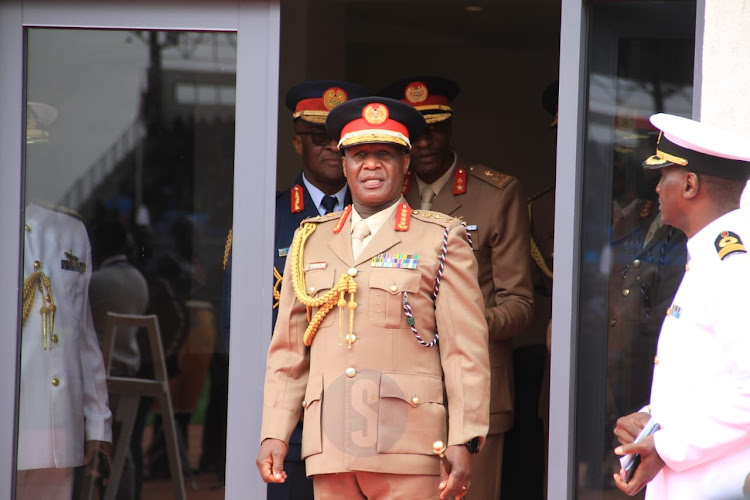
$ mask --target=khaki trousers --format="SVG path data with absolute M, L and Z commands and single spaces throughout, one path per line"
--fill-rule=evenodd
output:
M 468 500 L 500 500 L 502 472 L 503 456 L 504 433 L 498 434 L 491 434 L 487 436 L 485 444 L 480 453 L 474 456 L 472 463 L 471 484 L 469 493 L 465 498 Z
M 439 498 L 440 491 L 438 487 L 440 479 L 439 475 L 418 475 L 377 473 L 357 471 L 353 472 L 330 474 L 313 475 L 314 500 L 433 500 Z

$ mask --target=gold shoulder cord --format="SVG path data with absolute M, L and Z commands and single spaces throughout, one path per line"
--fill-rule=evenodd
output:
M 532 236 L 530 234 L 530 247 L 531 255 L 533 259 L 538 266 L 542 271 L 548 278 L 553 279 L 553 273 L 546 264 L 543 256 Z M 528 203 L 529 220 L 531 223 L 532 204 L 531 202 Z
M 40 311 L 42 315 L 43 341 L 43 349 L 46 350 L 50 347 L 48 340 L 52 338 L 54 327 L 54 318 L 56 310 L 51 289 L 51 280 L 43 271 L 37 270 L 24 280 L 23 289 L 22 326 L 26 322 L 34 302 L 35 294 L 37 289 L 43 294 L 42 305 Z
M 227 262 L 228 264 L 229 255 L 232 245 L 232 229 L 230 229 L 228 233 L 227 239 L 226 241 L 223 260 L 222 267 L 223 270 L 226 270 Z
M 353 314 L 358 304 L 353 300 L 357 285 L 352 276 L 344 272 L 334 287 L 326 293 L 319 297 L 313 297 L 307 294 L 304 272 L 304 246 L 307 239 L 315 230 L 317 226 L 315 223 L 305 223 L 295 234 L 290 251 L 292 283 L 293 289 L 298 300 L 307 307 L 307 312 L 309 324 L 304 334 L 303 341 L 306 346 L 310 346 L 317 331 L 324 318 L 336 304 L 341 309 L 347 306 L 350 312 L 349 319 L 349 333 L 346 337 L 350 349 L 354 339 L 353 328 Z M 340 311 L 340 324 L 339 345 L 343 344 L 343 311 Z M 313 307 L 320 308 L 311 319 L 310 314 Z M 351 294 L 348 304 L 345 299 L 345 293 Z

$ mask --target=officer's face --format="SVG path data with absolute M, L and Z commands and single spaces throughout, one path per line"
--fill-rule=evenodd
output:
M 295 150 L 302 158 L 306 178 L 314 185 L 328 194 L 333 194 L 344 186 L 345 180 L 341 171 L 341 157 L 335 141 L 327 138 L 324 125 L 314 125 L 297 118 L 294 125 L 295 131 L 293 138 L 293 145 Z
M 423 135 L 413 143 L 411 152 L 412 160 L 411 166 L 419 178 L 430 184 L 443 175 L 452 164 L 452 156 L 450 148 L 451 124 L 451 119 L 429 125 Z
M 343 156 L 343 169 L 352 197 L 354 206 L 359 214 L 364 218 L 392 205 L 400 196 L 405 176 L 409 166 L 410 158 L 403 147 L 386 143 L 374 143 L 350 146 L 345 149 Z
M 659 169 L 661 177 L 655 189 L 659 199 L 659 208 L 661 212 L 662 221 L 679 229 L 684 228 L 683 221 L 685 220 L 684 201 L 684 193 L 686 192 L 688 171 L 684 167 L 673 165 Z

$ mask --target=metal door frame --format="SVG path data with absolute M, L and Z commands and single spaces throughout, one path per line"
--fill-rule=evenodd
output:
M 24 141 L 24 28 L 41 27 L 213 30 L 237 32 L 236 129 L 234 186 L 234 276 L 232 295 L 232 324 L 236 325 L 232 340 L 230 367 L 226 498 L 264 498 L 265 486 L 254 469 L 254 458 L 260 431 L 263 382 L 271 319 L 268 306 L 272 302 L 271 277 L 274 219 L 276 147 L 277 131 L 280 15 L 279 0 L 206 0 L 202 1 L 150 0 L 107 2 L 84 0 L 61 2 L 34 0 L 0 0 L 0 110 L 0 235 L 0 249 L 5 265 L 0 266 L 0 326 L 5 333 L 4 356 L 0 363 L 0 422 L 7 422 L 0 430 L 0 496 L 12 499 L 15 474 L 16 417 L 18 377 L 18 341 L 22 243 L 21 236 L 23 199 L 22 172 Z

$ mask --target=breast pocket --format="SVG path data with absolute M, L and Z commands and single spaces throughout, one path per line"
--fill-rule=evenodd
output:
M 335 269 L 324 268 L 326 269 L 309 269 L 305 271 L 305 282 L 307 294 L 314 298 L 322 297 L 334 287 Z M 321 328 L 330 327 L 333 323 L 335 314 L 333 310 L 326 315 L 320 325 Z M 314 306 L 311 317 L 320 309 Z
M 436 376 L 406 373 L 386 373 L 381 378 L 377 449 L 378 453 L 410 454 L 433 455 L 432 445 L 437 439 L 447 443 L 447 414 L 444 404 L 444 396 L 442 379 Z
M 387 269 L 372 269 L 369 278 L 369 290 L 368 313 L 370 322 L 373 326 L 391 328 L 408 328 L 403 309 L 403 292 L 414 294 L 418 293 L 421 279 L 421 271 L 410 269 L 385 268 Z

